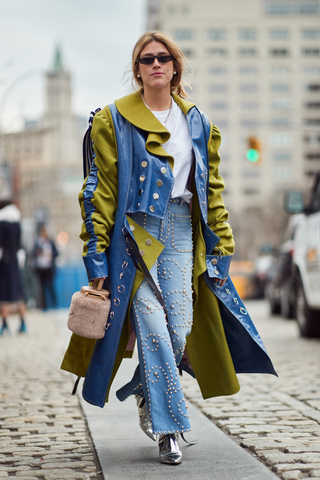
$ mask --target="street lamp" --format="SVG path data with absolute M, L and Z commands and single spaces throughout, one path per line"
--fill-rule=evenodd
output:
M 5 164 L 5 159 L 2 158 L 2 147 L 1 143 L 2 139 L 2 128 L 3 118 L 2 118 L 6 101 L 11 91 L 19 84 L 25 80 L 34 76 L 43 75 L 43 70 L 37 69 L 33 69 L 25 72 L 21 74 L 12 81 L 7 87 L 3 93 L 0 99 L 0 178 L 0 182 L 6 185 L 6 189 L 9 191 L 14 188 L 12 185 L 12 180 L 9 175 L 5 175 L 6 171 Z M 1 188 L 3 195 L 4 193 L 3 188 Z M 8 195 L 12 195 L 11 191 Z
M 3 93 L 0 99 L 0 132 L 1 134 L 2 118 L 2 117 L 6 101 L 10 93 L 18 84 L 31 77 L 37 76 L 39 75 L 43 75 L 43 70 L 39 69 L 33 69 L 25 72 L 21 74 L 12 81 L 7 87 Z

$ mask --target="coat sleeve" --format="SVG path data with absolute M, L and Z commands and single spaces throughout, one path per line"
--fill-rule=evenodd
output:
M 215 251 L 221 251 L 223 255 L 233 255 L 234 251 L 234 240 L 232 230 L 230 226 L 227 222 L 229 214 L 225 207 L 222 195 L 224 188 L 224 182 L 219 173 L 220 156 L 218 151 L 221 143 L 221 135 L 218 127 L 214 125 L 210 122 L 210 135 L 208 143 L 209 171 L 209 184 L 208 207 L 208 225 L 211 229 L 220 239 Z
M 94 143 L 94 148 L 95 156 L 89 176 L 85 180 L 83 187 L 79 195 L 79 200 L 83 222 L 80 237 L 84 242 L 83 255 L 84 262 L 87 270 L 89 280 L 96 278 L 108 276 L 108 267 L 106 254 L 106 250 L 110 244 L 110 236 L 114 223 L 117 206 L 118 184 L 118 164 L 116 140 L 111 113 L 108 107 L 106 107 L 95 115 L 93 123 L 91 136 Z

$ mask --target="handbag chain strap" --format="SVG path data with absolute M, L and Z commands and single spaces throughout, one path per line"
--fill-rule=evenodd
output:
M 88 122 L 89 126 L 84 136 L 83 141 L 83 170 L 84 178 L 86 178 L 90 173 L 91 167 L 94 157 L 93 140 L 92 142 L 91 135 L 93 121 L 94 115 L 102 109 L 98 107 L 95 111 L 91 111 L 90 116 Z
M 164 301 L 160 291 L 153 279 L 139 251 L 138 247 L 136 243 L 130 235 L 129 233 L 125 233 L 126 241 L 130 249 L 134 256 L 131 255 L 133 259 L 135 265 L 137 269 L 143 272 L 149 283 L 152 289 L 163 309 L 165 314 L 167 324 L 169 324 L 169 317 L 167 309 Z

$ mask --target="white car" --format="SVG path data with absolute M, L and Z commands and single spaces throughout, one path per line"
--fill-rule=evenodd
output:
M 309 205 L 302 210 L 306 216 L 304 222 L 296 228 L 294 237 L 295 247 L 292 263 L 292 272 L 295 280 L 296 302 L 295 312 L 299 327 L 302 336 L 311 337 L 320 337 L 320 171 L 316 176 L 314 186 L 312 190 Z M 296 194 L 295 200 L 297 200 L 297 192 L 288 192 L 286 204 L 288 210 L 290 210 L 289 204 L 290 194 Z

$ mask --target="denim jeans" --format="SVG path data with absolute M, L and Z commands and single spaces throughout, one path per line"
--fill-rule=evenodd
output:
M 163 310 L 146 278 L 138 289 L 132 303 L 131 312 L 131 322 L 137 337 L 139 364 L 130 382 L 117 391 L 117 397 L 122 401 L 132 394 L 145 397 L 153 430 L 157 434 L 164 433 L 187 432 L 190 428 L 189 417 L 185 400 L 180 382 L 178 368 L 183 354 L 187 335 L 191 332 L 192 322 L 192 288 L 191 283 L 193 263 L 192 233 L 191 220 L 188 204 L 181 199 L 171 199 L 164 221 L 145 214 L 134 214 L 130 217 L 137 223 L 145 228 L 151 235 L 159 240 L 165 247 L 150 271 L 163 296 L 169 316 L 169 324 L 167 325 Z

